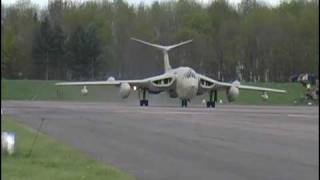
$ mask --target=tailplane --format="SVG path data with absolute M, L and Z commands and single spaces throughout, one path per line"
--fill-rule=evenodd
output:
M 165 72 L 166 72 L 171 69 L 170 63 L 169 60 L 168 51 L 170 51 L 170 50 L 175 48 L 189 43 L 193 41 L 191 40 L 185 41 L 177 44 L 166 46 L 164 46 L 156 44 L 151 43 L 141 40 L 134 38 L 130 38 L 133 40 L 141 43 L 147 45 L 154 47 L 162 51 L 164 55 L 164 68 Z

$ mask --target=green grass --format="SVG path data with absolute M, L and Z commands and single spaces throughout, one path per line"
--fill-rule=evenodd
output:
M 116 89 L 112 87 L 88 87 L 90 93 L 86 96 L 82 96 L 80 91 L 82 87 L 76 86 L 70 87 L 59 87 L 62 89 L 63 95 L 59 97 L 57 94 L 57 88 L 54 84 L 59 81 L 30 80 L 1 80 L 1 99 L 4 100 L 56 100 L 79 101 L 107 101 L 108 99 L 118 95 Z M 112 93 L 105 93 L 110 92 L 111 89 Z
M 3 99 L 24 100 L 40 99 L 45 100 L 52 100 L 57 99 L 57 95 L 55 94 L 54 81 L 29 80 L 1 80 L 1 89 L 2 87 L 1 98 Z
M 34 131 L 19 124 L 9 117 L 5 117 L 1 119 L 1 130 L 10 131 L 14 131 L 16 134 L 16 153 L 10 156 L 6 154 L 2 154 L 1 163 L 1 179 L 10 180 L 17 180 L 21 179 L 28 180 L 57 180 L 61 179 L 66 180 L 78 180 L 82 179 L 89 180 L 124 180 L 135 179 L 130 176 L 110 166 L 105 165 L 99 162 L 92 160 L 82 153 L 75 151 L 51 139 L 45 135 L 40 134 L 33 149 L 31 156 L 27 156 L 31 146 L 35 133 Z
M 300 83 L 247 83 L 247 85 L 266 87 L 286 90 L 287 92 L 286 94 L 278 93 L 268 93 L 269 98 L 267 101 L 263 101 L 261 97 L 262 93 L 260 92 L 252 91 L 240 90 L 240 94 L 236 101 L 233 103 L 238 104 L 244 104 L 265 105 L 293 105 L 295 100 L 299 99 L 299 98 L 305 94 L 306 90 L 302 86 Z
M 54 85 L 55 81 L 24 80 L 1 80 L 2 89 L 1 94 L 1 100 L 56 100 L 79 101 L 102 101 L 106 102 L 111 101 L 121 101 L 121 99 L 118 95 L 118 89 L 115 87 L 87 87 L 90 93 L 86 96 L 82 96 L 80 92 L 81 87 L 63 87 L 63 97 L 58 97 L 56 91 L 58 89 Z M 249 85 L 260 86 L 265 87 L 282 89 L 287 90 L 287 94 L 269 93 L 268 92 L 269 98 L 267 101 L 262 101 L 261 96 L 261 92 L 241 90 L 240 95 L 233 104 L 241 104 L 264 105 L 294 105 L 294 101 L 298 99 L 305 94 L 305 90 L 300 83 L 249 83 Z M 220 91 L 219 94 L 219 99 L 225 100 L 225 92 Z M 129 96 L 129 100 L 136 100 L 137 95 L 133 93 Z M 198 98 L 208 98 L 207 94 Z M 197 103 L 202 101 L 196 99 L 194 101 Z

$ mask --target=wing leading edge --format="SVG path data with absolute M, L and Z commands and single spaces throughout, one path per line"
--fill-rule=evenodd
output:
M 154 76 L 149 78 L 134 80 L 117 80 L 97 81 L 93 81 L 73 82 L 61 82 L 54 84 L 57 86 L 105 86 L 112 85 L 119 86 L 123 83 L 128 83 L 131 87 L 133 86 L 137 86 L 135 87 L 140 88 L 155 89 L 159 88 L 163 89 L 167 88 L 173 84 L 175 80 L 175 78 L 171 75 L 167 74 L 163 74 L 163 75 Z
M 245 85 L 240 85 L 240 83 L 229 83 L 217 81 L 213 79 L 200 74 L 198 74 L 198 76 L 200 80 L 200 82 L 204 82 L 204 84 L 210 84 L 207 86 L 202 86 L 203 89 L 210 90 L 216 90 L 223 89 L 231 87 L 236 87 L 240 89 L 247 90 L 259 91 L 266 92 L 284 93 L 286 93 L 286 90 L 277 89 L 261 87 Z

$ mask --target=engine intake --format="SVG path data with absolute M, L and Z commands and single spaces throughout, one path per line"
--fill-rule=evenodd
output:
M 174 79 L 170 77 L 168 78 L 162 79 L 151 81 L 151 82 L 153 86 L 158 88 L 167 87 L 171 85 L 172 85 L 172 84 L 174 81 Z
M 212 89 L 213 88 L 215 84 L 211 82 L 207 81 L 203 79 L 201 79 L 200 82 L 200 86 L 205 89 Z

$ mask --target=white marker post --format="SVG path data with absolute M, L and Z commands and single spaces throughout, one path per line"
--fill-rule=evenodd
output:
M 13 132 L 1 132 L 1 141 L 2 151 L 9 154 L 10 155 L 12 155 L 15 151 L 15 133 Z

